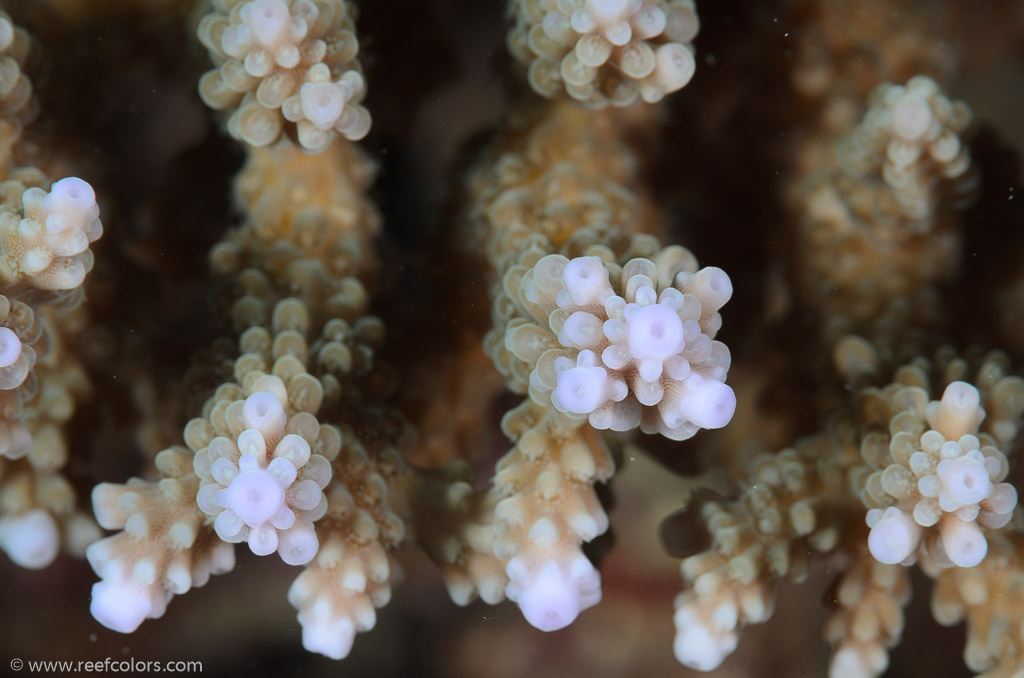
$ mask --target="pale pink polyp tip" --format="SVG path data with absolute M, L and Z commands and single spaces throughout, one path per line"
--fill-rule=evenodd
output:
M 95 202 L 95 193 L 90 184 L 82 179 L 75 177 L 67 177 L 54 183 L 51 188 L 51 194 L 57 197 L 63 201 L 72 201 L 79 204 L 90 204 Z
M 302 640 L 304 648 L 308 651 L 315 652 L 336 660 L 343 659 L 349 654 L 354 643 L 355 629 L 351 620 L 345 616 L 334 621 L 325 619 L 308 622 L 303 624 Z
M 579 590 L 576 585 L 562 573 L 556 563 L 546 563 L 524 587 L 519 597 L 518 603 L 526 620 L 537 629 L 544 631 L 554 631 L 565 627 L 572 623 L 581 611 Z
M 942 401 L 950 406 L 960 409 L 975 409 L 980 403 L 980 395 L 977 389 L 973 385 L 960 381 L 956 381 L 949 384 L 943 392 Z
M 580 414 L 592 412 L 605 400 L 605 387 L 607 379 L 607 374 L 605 368 L 595 367 L 574 367 L 559 374 L 557 378 L 556 392 L 558 403 L 562 411 Z
M 629 341 L 630 353 L 636 358 L 648 358 L 663 360 L 683 349 L 683 324 L 676 311 L 664 304 L 653 304 L 642 308 L 628 321 L 629 329 Z
M 280 0 L 255 0 L 249 15 L 249 24 L 256 40 L 263 46 L 269 46 L 275 43 L 287 29 L 290 16 L 287 5 Z
M 334 125 L 341 116 L 345 102 L 339 87 L 332 83 L 326 82 L 324 83 L 306 83 L 301 87 L 300 92 L 303 114 L 313 125 L 320 129 L 327 129 Z
M 686 380 L 693 390 L 680 400 L 680 411 L 689 420 L 701 428 L 706 429 L 722 428 L 730 422 L 735 412 L 736 404 L 736 397 L 732 388 L 720 381 L 709 379 L 698 379 L 699 375 L 692 375 Z
M 269 472 L 262 469 L 238 475 L 218 498 L 218 502 L 224 504 L 251 527 L 263 524 L 284 505 L 285 492 L 276 478 Z
M 609 287 L 607 271 L 597 257 L 588 256 L 574 258 L 566 265 L 563 274 L 563 282 L 575 304 L 581 305 L 598 300 L 597 298 L 604 289 Z
M 880 519 L 871 530 L 868 541 L 869 549 L 877 561 L 887 564 L 897 564 L 902 562 L 910 556 L 916 548 L 919 540 L 920 528 L 913 520 L 897 508 L 891 506 L 884 513 Z
M 972 521 L 962 521 L 954 517 L 950 517 L 940 524 L 940 531 L 945 552 L 952 563 L 960 567 L 969 568 L 980 564 L 987 554 L 987 540 L 978 525 Z
M 96 620 L 109 629 L 123 633 L 133 633 L 149 615 L 152 610 L 152 603 L 137 590 L 124 583 L 102 580 L 93 585 L 90 612 Z
M 983 462 L 972 456 L 965 455 L 955 459 L 949 459 L 941 461 L 937 468 L 937 475 L 941 480 L 943 488 L 939 503 L 943 505 L 943 510 L 956 510 L 963 506 L 976 504 L 991 495 L 993 489 L 993 485 Z
M 659 47 L 656 53 L 657 61 L 657 73 L 659 81 L 668 92 L 676 91 L 686 85 L 694 75 L 696 66 L 692 53 L 684 46 L 677 43 L 667 43 Z
M 279 399 L 274 394 L 267 392 L 258 392 L 249 396 L 245 401 L 243 407 L 243 421 L 247 427 L 256 429 L 262 432 L 268 427 L 274 426 L 279 423 L 283 426 L 284 410 Z

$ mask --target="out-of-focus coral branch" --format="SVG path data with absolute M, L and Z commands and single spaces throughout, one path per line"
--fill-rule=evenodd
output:
M 94 263 L 89 245 L 103 234 L 95 193 L 88 183 L 74 176 L 51 182 L 39 168 L 17 166 L 14 157 L 23 126 L 37 116 L 39 106 L 28 78 L 23 71 L 32 42 L 24 30 L 14 25 L 8 15 L 0 11 L 0 184 L 0 545 L 17 564 L 32 568 L 46 567 L 56 557 L 62 538 L 70 551 L 80 555 L 98 532 L 91 520 L 77 512 L 75 491 L 61 472 L 68 458 L 62 427 L 71 417 L 77 400 L 89 393 L 89 384 L 71 349 L 76 323 L 66 319 L 83 300 L 83 279 Z
M 693 76 L 696 67 L 691 42 L 700 29 L 694 0 L 672 0 L 666 3 L 653 0 L 510 0 L 509 11 L 517 23 L 508 33 L 507 42 L 512 55 L 528 68 L 528 79 L 533 90 L 545 97 L 553 97 L 563 92 L 587 106 L 598 108 L 608 105 L 627 107 L 641 101 L 653 103 L 685 86 Z

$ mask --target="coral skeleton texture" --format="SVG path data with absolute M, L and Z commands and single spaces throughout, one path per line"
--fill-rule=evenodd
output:
M 0 544 L 12 582 L 56 582 L 72 567 L 69 624 L 106 646 L 131 633 L 143 650 L 190 650 L 173 631 L 200 627 L 196 650 L 218 671 L 232 652 L 263 670 L 259 638 L 338 662 L 353 675 L 663 675 L 723 671 L 723 675 L 967 675 L 935 672 L 919 649 L 940 626 L 963 626 L 965 669 L 988 678 L 1024 675 L 1024 515 L 1018 501 L 1024 396 L 1020 323 L 1024 315 L 1024 215 L 1013 201 L 1020 147 L 999 137 L 987 115 L 1020 121 L 1020 94 L 995 105 L 964 84 L 963 69 L 1024 83 L 1024 10 L 945 0 L 773 0 L 764 7 L 699 6 L 692 0 L 509 0 L 506 10 L 469 0 L 354 2 L 347 0 L 53 0 L 11 3 L 0 10 L 0 419 Z M 812 595 L 828 576 L 825 612 L 781 599 Z M 984 44 L 987 32 L 1014 54 L 1004 73 Z M 475 83 L 497 63 L 504 90 L 484 95 Z M 503 24 L 504 41 L 473 32 L 483 16 Z M 11 615 L 40 619 L 21 598 Z M 442 605 L 439 578 L 461 613 Z M 44 633 L 29 623 L 4 635 Z

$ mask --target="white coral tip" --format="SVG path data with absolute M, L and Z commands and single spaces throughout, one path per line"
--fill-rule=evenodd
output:
M 514 565 L 514 558 L 507 569 L 511 579 L 507 593 L 509 597 L 517 602 L 526 620 L 537 629 L 544 631 L 556 631 L 571 624 L 582 610 L 594 604 L 599 598 L 599 575 L 587 561 L 586 568 L 574 567 L 573 570 L 586 569 L 585 572 L 564 572 L 557 562 L 544 562 L 536 572 L 526 572 L 524 580 L 516 581 L 512 574 L 521 574 Z
M 48 212 L 57 214 L 64 217 L 56 222 L 64 226 L 75 224 L 79 224 L 83 227 L 98 216 L 98 210 L 95 199 L 95 192 L 89 183 L 77 177 L 67 177 L 56 182 L 52 185 L 49 193 L 44 200 L 44 205 Z M 54 231 L 62 229 L 50 227 L 48 219 L 48 230 Z
M 628 321 L 629 331 L 628 339 L 630 353 L 637 359 L 647 358 L 663 360 L 681 351 L 684 346 L 683 323 L 676 311 L 667 305 L 658 303 L 640 308 Z
M 579 414 L 591 413 L 607 399 L 605 395 L 607 379 L 607 371 L 600 367 L 584 367 L 580 366 L 566 370 L 558 374 L 554 397 L 554 404 L 560 411 Z
M 227 488 L 218 493 L 217 502 L 222 506 L 231 510 L 251 527 L 262 525 L 284 505 L 285 491 L 278 479 L 268 470 L 259 469 L 254 471 L 239 474 Z M 288 464 L 287 460 L 281 460 Z
M 571 298 L 573 304 L 580 306 L 596 303 L 602 303 L 606 297 L 612 294 L 608 273 L 600 259 L 592 256 L 574 258 L 566 264 L 562 276 L 562 281 Z
M 323 130 L 331 128 L 341 116 L 345 103 L 345 98 L 340 87 L 334 83 L 324 82 L 322 83 L 304 83 L 300 89 L 300 97 L 303 115 L 317 128 Z
M 618 21 L 623 18 L 629 5 L 629 0 L 586 0 L 586 8 L 589 14 L 598 22 L 602 24 L 614 22 Z
M 286 414 L 282 404 L 275 394 L 268 392 L 257 392 L 249 396 L 244 402 L 242 415 L 245 426 L 257 430 L 265 436 L 275 436 L 282 432 L 286 421 Z
M 132 584 L 119 577 L 107 577 L 93 585 L 90 611 L 94 618 L 107 628 L 123 633 L 130 633 L 136 630 L 146 618 L 152 616 L 153 608 L 152 602 L 141 587 Z
M 683 381 L 687 392 L 679 401 L 679 410 L 687 419 L 701 428 L 708 429 L 720 428 L 728 424 L 735 412 L 736 398 L 732 388 L 720 381 L 702 378 L 699 374 L 692 374 Z
M 268 555 L 278 550 L 279 544 L 279 539 L 277 530 L 269 525 L 261 525 L 250 530 L 247 541 L 251 551 L 256 555 L 261 556 Z
M 318 552 L 319 544 L 315 531 L 309 522 L 299 521 L 295 526 L 280 533 L 278 552 L 284 562 L 290 565 L 302 565 L 310 562 Z
M 979 526 L 974 522 L 963 521 L 953 516 L 948 516 L 940 524 L 940 531 L 945 552 L 947 556 L 955 565 L 966 568 L 978 565 L 985 557 L 987 553 L 987 541 Z
M 315 652 L 336 660 L 344 659 L 350 652 L 354 642 L 355 634 L 355 628 L 353 622 L 347 616 L 333 621 L 326 617 L 317 619 L 303 624 L 302 644 L 305 649 L 311 652 Z
M 673 649 L 678 661 L 690 668 L 701 671 L 710 671 L 716 668 L 735 650 L 737 643 L 736 633 L 727 633 L 718 637 L 714 636 L 706 626 L 696 624 L 679 630 L 674 640 Z
M 520 593 L 518 603 L 527 621 L 536 628 L 546 631 L 554 631 L 568 626 L 578 615 L 580 611 L 579 595 L 575 586 L 569 582 L 556 563 L 547 563 L 541 569 L 526 585 Z
M 269 46 L 278 41 L 288 29 L 290 17 L 288 6 L 281 0 L 257 0 L 252 5 L 248 15 L 249 27 L 257 41 L 262 45 Z
M 931 401 L 926 408 L 926 419 L 931 427 L 941 433 L 949 441 L 958 441 L 963 435 L 975 433 L 985 414 L 980 404 L 980 394 L 972 384 L 956 380 L 947 386 L 940 401 Z
M 887 564 L 895 564 L 900 563 L 907 559 L 916 549 L 921 537 L 921 527 L 910 518 L 906 513 L 895 507 L 888 507 L 871 529 L 868 540 L 869 550 L 877 561 Z
M 992 494 L 993 486 L 984 462 L 971 455 L 964 455 L 954 459 L 945 459 L 937 465 L 937 474 L 942 483 L 942 490 L 939 496 L 940 507 L 945 511 L 954 511 L 962 507 L 978 503 Z
M 50 564 L 56 558 L 60 542 L 58 530 L 53 518 L 43 509 L 35 509 L 13 518 L 6 518 L 0 521 L 0 544 L 13 562 L 22 567 L 30 569 L 40 569 Z

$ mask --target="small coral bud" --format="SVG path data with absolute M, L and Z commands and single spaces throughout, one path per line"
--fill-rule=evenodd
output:
M 959 440 L 963 435 L 976 433 L 979 425 L 986 414 L 980 405 L 980 395 L 977 388 L 965 382 L 958 381 L 948 384 L 940 401 L 930 402 L 926 409 L 926 418 L 930 426 L 939 432 L 949 441 Z
M 281 0 L 257 0 L 250 5 L 248 15 L 248 26 L 257 42 L 265 46 L 270 46 L 284 38 L 287 30 L 290 17 L 288 6 Z
M 868 541 L 869 550 L 878 561 L 888 564 L 897 564 L 906 560 L 916 550 L 921 538 L 922 528 L 897 507 L 889 507 L 884 511 L 871 528 Z M 869 511 L 869 520 L 874 516 Z
M 606 298 L 612 294 L 608 273 L 600 259 L 588 256 L 575 258 L 566 265 L 563 274 L 563 281 L 569 297 L 558 305 L 567 306 L 571 303 L 577 306 L 583 306 L 596 303 L 603 303 Z
M 556 407 L 565 412 L 580 414 L 592 412 L 606 399 L 605 390 L 607 378 L 607 371 L 600 367 L 574 367 L 559 374 L 554 396 L 556 400 Z
M 243 420 L 247 428 L 256 429 L 265 437 L 276 437 L 282 432 L 286 421 L 286 414 L 280 401 L 274 394 L 266 392 L 259 392 L 251 395 L 246 399 L 243 408 Z
M 684 346 L 682 321 L 674 310 L 662 304 L 653 304 L 639 309 L 628 321 L 629 332 L 628 343 L 631 355 L 636 359 L 650 358 L 661 361 L 681 351 Z
M 964 521 L 954 516 L 948 516 L 940 524 L 940 532 L 944 549 L 951 562 L 960 567 L 973 567 L 979 564 L 985 557 L 988 545 L 984 535 L 976 523 L 972 521 Z
M 340 117 L 345 104 L 345 99 L 339 86 L 328 82 L 322 83 L 305 83 L 300 89 L 300 97 L 303 115 L 318 129 L 330 129 Z
M 731 421 L 736 407 L 736 398 L 733 389 L 722 382 L 712 379 L 705 379 L 697 374 L 691 374 L 682 382 L 688 393 L 679 400 L 679 409 L 686 418 L 701 428 L 709 429 L 722 428 Z
M 218 492 L 217 501 L 222 507 L 230 509 L 251 527 L 264 523 L 284 504 L 285 492 L 279 481 L 267 470 L 258 469 L 253 471 L 240 473 L 227 488 Z
M 937 465 L 937 474 L 942 483 L 942 490 L 938 496 L 939 504 L 943 511 L 952 512 L 969 505 L 978 503 L 992 494 L 993 486 L 985 467 L 983 454 L 975 450 L 970 453 L 954 459 L 945 459 Z

